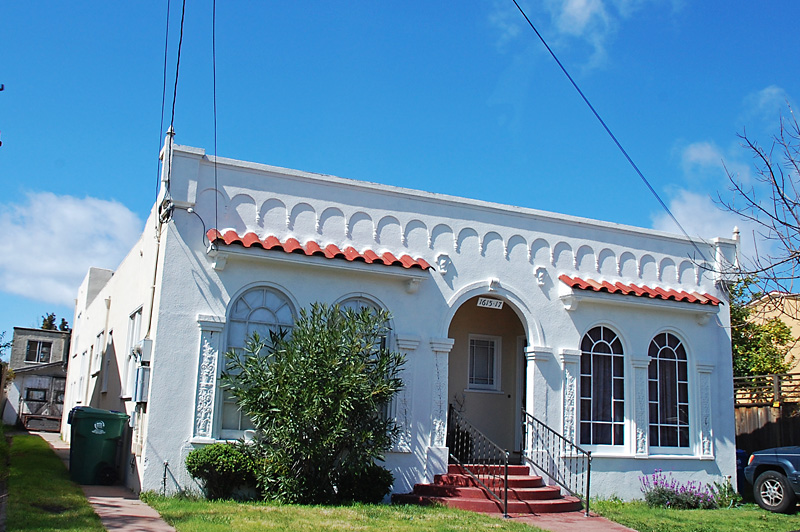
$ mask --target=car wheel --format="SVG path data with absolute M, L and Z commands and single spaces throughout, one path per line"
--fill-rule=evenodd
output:
M 758 476 L 754 485 L 754 494 L 757 504 L 764 509 L 770 511 L 784 513 L 795 507 L 796 499 L 791 487 L 786 477 L 782 474 L 776 471 L 766 471 Z

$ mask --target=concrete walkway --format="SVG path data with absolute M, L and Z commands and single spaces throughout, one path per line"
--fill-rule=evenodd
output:
M 102 523 L 109 532 L 176 532 L 175 529 L 162 520 L 156 511 L 138 499 L 134 493 L 122 486 L 107 486 L 83 485 L 82 488 L 94 510 L 100 517 Z M 636 532 L 636 531 L 593 514 L 587 517 L 581 512 L 526 515 L 511 515 L 512 521 L 525 523 L 552 532 Z M 69 469 L 69 444 L 61 440 L 59 433 L 39 432 L 32 432 L 47 441 Z
M 636 532 L 635 530 L 609 520 L 591 513 L 588 517 L 582 512 L 568 512 L 566 513 L 555 513 L 517 516 L 510 516 L 512 521 L 525 523 L 552 532 Z
M 143 502 L 131 491 L 126 487 L 118 486 L 81 485 L 83 490 L 89 502 L 100 518 L 103 525 L 109 532 L 176 532 L 174 528 L 165 523 L 155 510 Z M 41 432 L 31 432 L 47 441 L 69 470 L 69 444 L 61 440 L 59 433 Z

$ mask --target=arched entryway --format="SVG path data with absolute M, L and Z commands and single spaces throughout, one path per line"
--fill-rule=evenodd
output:
M 493 296 L 476 296 L 462 303 L 451 320 L 447 335 L 455 341 L 449 356 L 448 386 L 450 404 L 467 418 L 475 427 L 500 446 L 511 452 L 518 451 L 520 446 L 520 411 L 524 404 L 524 373 L 523 356 L 526 335 L 524 325 L 507 300 Z

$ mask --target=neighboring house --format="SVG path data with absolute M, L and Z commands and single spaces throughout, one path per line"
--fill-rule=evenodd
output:
M 400 436 L 385 462 L 395 475 L 394 492 L 405 492 L 447 469 L 446 429 L 448 404 L 454 404 L 478 429 L 518 456 L 526 451 L 520 427 L 524 409 L 593 453 L 592 496 L 640 497 L 639 476 L 663 468 L 682 480 L 712 481 L 735 473 L 733 400 L 729 318 L 722 277 L 714 274 L 736 258 L 737 240 L 718 238 L 709 243 L 651 230 L 209 156 L 199 149 L 165 144 L 161 192 L 141 238 L 115 272 L 91 268 L 78 293 L 67 389 L 67 409 L 79 404 L 128 412 L 132 416 L 123 469 L 126 484 L 135 490 L 175 490 L 195 487 L 183 464 L 189 451 L 212 442 L 245 437 L 251 425 L 217 383 L 226 350 L 243 346 L 250 332 L 291 327 L 300 310 L 316 302 L 386 308 L 392 315 L 391 347 L 405 354 L 404 388 L 390 408 L 400 427 Z
M 747 304 L 752 309 L 751 319 L 761 323 L 776 317 L 779 318 L 790 328 L 792 336 L 795 340 L 787 354 L 787 361 L 792 363 L 789 373 L 800 373 L 800 336 L 800 294 L 773 291 Z
M 15 376 L 9 386 L 7 399 L 3 413 L 3 422 L 7 424 L 21 424 L 28 428 L 38 430 L 59 430 L 63 409 L 66 375 L 67 354 L 70 346 L 70 331 L 63 331 L 15 327 L 13 337 L 9 367 Z

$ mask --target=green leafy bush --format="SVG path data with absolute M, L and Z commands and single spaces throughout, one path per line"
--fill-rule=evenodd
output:
M 377 464 L 390 447 L 397 430 L 394 421 L 381 414 L 402 385 L 399 375 L 404 357 L 385 348 L 390 315 L 367 308 L 357 311 L 315 303 L 309 310 L 304 309 L 291 332 L 271 332 L 268 340 L 253 334 L 242 352 L 226 352 L 227 365 L 221 381 L 257 429 L 256 444 L 263 457 L 263 467 L 257 471 L 258 486 L 267 498 L 288 502 L 315 504 L 381 500 L 388 492 L 393 480 L 391 474 Z
M 208 499 L 231 499 L 238 489 L 249 487 L 254 487 L 256 483 L 255 474 L 255 459 L 247 445 L 230 443 L 216 443 L 201 447 L 190 452 L 185 461 L 187 470 L 192 477 L 202 483 Z

